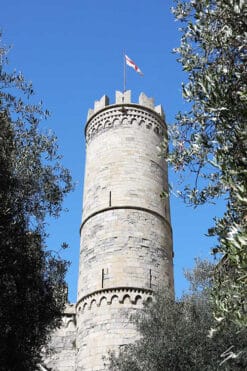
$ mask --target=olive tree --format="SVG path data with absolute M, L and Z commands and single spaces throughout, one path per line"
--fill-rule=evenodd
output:
M 41 358 L 41 350 L 48 340 L 51 331 L 59 326 L 66 298 L 65 291 L 65 275 L 68 264 L 55 251 L 57 247 L 47 248 L 46 243 L 45 220 L 47 216 L 58 217 L 62 209 L 62 204 L 64 197 L 72 188 L 71 177 L 68 170 L 64 168 L 61 163 L 54 134 L 41 131 L 41 120 L 46 118 L 49 113 L 43 109 L 42 104 L 31 104 L 33 89 L 31 84 L 26 82 L 21 73 L 11 72 L 6 68 L 8 48 L 0 43 L 0 206 L 0 326 L 1 330 L 0 343 L 0 370 L 9 371 L 36 370 Z
M 247 321 L 246 287 L 247 283 L 247 160 L 246 152 L 247 148 L 247 63 L 247 11 L 246 2 L 242 0 L 177 0 L 173 12 L 176 18 L 181 24 L 181 45 L 173 51 L 178 54 L 178 61 L 186 72 L 189 80 L 182 85 L 184 98 L 188 103 L 188 112 L 178 112 L 175 124 L 170 127 L 170 144 L 168 161 L 179 174 L 190 174 L 190 184 L 183 182 L 183 186 L 178 192 L 185 202 L 195 206 L 213 201 L 221 196 L 225 199 L 225 213 L 223 217 L 216 216 L 214 225 L 207 233 L 218 237 L 218 244 L 212 251 L 222 259 L 215 270 L 214 285 L 212 293 L 215 316 L 219 324 L 234 322 L 240 329 L 246 329 Z M 164 143 L 165 150 L 169 143 Z
M 186 276 L 190 283 L 190 290 L 181 298 L 176 300 L 167 293 L 157 293 L 155 299 L 151 305 L 146 306 L 142 312 L 135 316 L 134 320 L 140 335 L 140 340 L 121 349 L 119 354 L 111 354 L 110 363 L 110 370 L 119 371 L 140 371 L 149 370 L 153 371 L 216 370 L 243 370 L 247 367 L 246 356 L 242 349 L 247 340 L 247 335 L 243 333 L 236 333 L 234 324 L 210 336 L 210 329 L 214 324 L 213 310 L 209 299 L 210 295 L 214 265 L 207 261 L 197 260 L 194 270 L 186 272 Z M 225 360 L 225 351 L 230 349 L 239 354 L 239 357 Z

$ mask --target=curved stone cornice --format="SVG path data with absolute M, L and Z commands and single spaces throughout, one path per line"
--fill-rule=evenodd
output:
M 82 223 L 79 230 L 79 233 L 81 233 L 82 228 L 86 222 L 92 218 L 93 217 L 104 212 L 110 211 L 113 210 L 123 210 L 121 209 L 128 210 L 136 210 L 148 213 L 153 215 L 157 217 L 163 221 L 167 226 L 170 230 L 171 234 L 172 233 L 172 229 L 170 224 L 168 220 L 161 214 L 157 212 L 154 210 L 137 206 L 124 205 L 122 206 L 108 206 L 110 207 L 100 209 L 92 213 L 85 218 Z
M 135 305 L 139 299 L 143 302 L 152 300 L 153 290 L 149 289 L 132 287 L 117 287 L 113 288 L 108 288 L 97 290 L 88 294 L 84 296 L 77 302 L 76 307 L 78 313 L 86 308 L 91 309 L 93 303 L 97 306 L 101 306 L 103 300 L 105 300 L 109 305 L 112 304 L 113 299 L 117 299 L 119 303 L 123 304 L 126 298 L 129 298 L 130 302 Z
M 164 121 L 160 115 L 151 109 L 139 105 L 131 104 L 116 105 L 108 106 L 94 114 L 88 121 L 85 128 L 85 135 L 87 144 L 91 140 L 97 135 L 110 129 L 119 127 L 121 126 L 126 127 L 135 126 L 145 130 L 152 130 L 157 136 L 163 137 L 166 133 L 166 126 Z
M 71 315 L 69 315 L 69 316 L 63 313 L 62 320 L 62 325 L 64 328 L 68 328 L 70 324 L 71 325 L 75 328 L 76 326 L 76 316 L 75 314 Z

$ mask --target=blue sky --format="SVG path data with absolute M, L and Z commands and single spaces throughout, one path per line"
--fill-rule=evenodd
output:
M 167 124 L 172 123 L 177 111 L 188 109 L 182 99 L 181 83 L 186 77 L 171 50 L 179 45 L 180 34 L 178 28 L 182 26 L 175 21 L 170 11 L 173 1 L 167 0 L 123 0 L 43 0 L 1 1 L 0 27 L 3 32 L 3 40 L 6 45 L 11 44 L 13 48 L 9 54 L 10 68 L 22 71 L 27 79 L 33 82 L 37 101 L 42 100 L 52 114 L 51 118 L 42 124 L 42 128 L 53 130 L 58 137 L 60 152 L 64 155 L 63 164 L 70 169 L 76 185 L 75 191 L 68 196 L 64 205 L 69 211 L 65 213 L 57 220 L 50 221 L 48 228 L 50 235 L 47 246 L 52 249 L 58 249 L 63 240 L 69 243 L 70 249 L 62 252 L 62 256 L 72 262 L 67 277 L 69 288 L 69 299 L 75 302 L 78 270 L 79 242 L 79 228 L 81 220 L 85 146 L 83 133 L 88 109 L 105 93 L 114 104 L 115 90 L 123 90 L 123 50 L 135 61 L 144 73 L 144 77 L 140 77 L 134 70 L 127 68 L 127 89 L 132 89 L 132 101 L 137 103 L 139 94 L 143 91 L 147 96 L 154 97 L 156 104 L 162 104 L 166 114 Z M 211 258 L 210 249 L 214 241 L 204 235 L 212 224 L 212 217 L 222 213 L 222 206 L 218 204 L 195 209 L 185 206 L 181 201 L 172 195 L 171 200 L 171 209 L 175 256 L 174 267 L 176 295 L 180 295 L 187 285 L 183 275 L 183 268 L 193 267 L 195 257 Z M 177 177 L 171 171 L 170 182 L 176 187 Z

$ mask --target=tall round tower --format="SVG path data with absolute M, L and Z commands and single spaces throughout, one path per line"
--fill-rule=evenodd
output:
M 150 300 L 153 291 L 160 289 L 173 290 L 172 234 L 170 222 L 169 199 L 161 200 L 160 196 L 163 189 L 168 190 L 167 167 L 163 158 L 158 156 L 158 147 L 166 133 L 166 126 L 161 106 L 154 107 L 153 99 L 148 98 L 142 93 L 139 98 L 139 104 L 131 104 L 130 91 L 124 93 L 116 92 L 116 103 L 109 106 L 108 98 L 104 95 L 100 101 L 95 102 L 94 110 L 89 110 L 88 118 L 85 130 L 86 142 L 86 163 L 83 204 L 83 217 L 80 230 L 81 236 L 80 260 L 78 286 L 77 315 L 77 337 L 76 341 L 77 351 L 76 370 L 105 370 L 103 357 L 108 355 L 108 350 L 116 350 L 121 346 L 135 341 L 139 336 L 129 316 L 137 309 L 141 308 L 145 300 Z

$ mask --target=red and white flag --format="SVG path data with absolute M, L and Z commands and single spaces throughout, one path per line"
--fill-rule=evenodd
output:
M 138 73 L 142 76 L 143 76 L 143 74 L 139 67 L 137 66 L 133 60 L 131 60 L 125 53 L 125 60 L 127 65 L 131 67 Z

